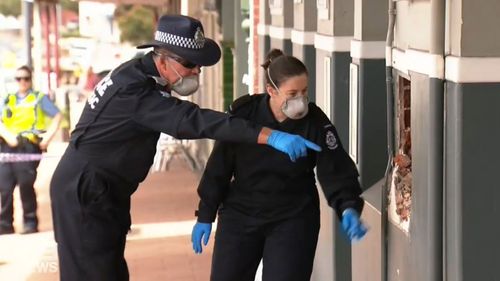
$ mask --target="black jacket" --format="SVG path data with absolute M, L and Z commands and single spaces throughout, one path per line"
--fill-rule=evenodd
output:
M 309 103 L 309 113 L 303 118 L 299 120 L 288 119 L 280 123 L 276 121 L 269 107 L 269 97 L 266 93 L 261 95 L 245 96 L 234 102 L 230 112 L 236 116 L 250 120 L 271 128 L 303 136 L 322 147 L 322 151 L 317 153 L 309 149 L 307 157 L 300 158 L 294 163 L 289 160 L 287 155 L 278 152 L 269 147 L 256 144 L 242 144 L 227 142 L 216 142 L 199 185 L 198 192 L 201 199 L 197 213 L 198 221 L 207 223 L 214 222 L 218 208 L 229 209 L 245 216 L 269 221 L 281 219 L 292 216 L 311 204 L 319 209 L 319 202 L 315 179 L 314 167 L 316 167 L 319 181 L 330 206 L 335 209 L 339 218 L 346 208 L 353 207 L 361 214 L 364 201 L 360 198 L 361 190 L 358 180 L 358 173 L 355 165 L 342 146 L 335 128 L 324 113 L 313 103 Z
M 94 91 L 94 95 L 89 98 L 78 123 L 72 133 L 71 142 L 72 148 L 77 150 L 78 154 L 102 171 L 114 174 L 131 183 L 139 183 L 145 178 L 152 163 L 160 131 L 166 133 L 176 138 L 185 139 L 210 138 L 228 141 L 255 143 L 261 128 L 244 120 L 233 118 L 226 114 L 206 109 L 200 109 L 196 104 L 178 99 L 167 94 L 158 86 L 153 78 L 160 76 L 153 61 L 152 52 L 140 58 L 133 59 L 119 66 L 98 83 Z

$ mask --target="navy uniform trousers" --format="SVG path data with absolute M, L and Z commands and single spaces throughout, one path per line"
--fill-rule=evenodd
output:
M 216 233 L 210 281 L 254 281 L 256 271 L 262 258 L 263 264 L 263 281 L 310 281 L 320 225 L 319 211 L 317 207 L 309 206 L 296 216 L 278 221 L 270 222 L 260 222 L 252 218 L 244 217 L 228 209 L 219 210 L 219 218 Z
M 130 279 L 124 253 L 127 233 L 130 227 L 130 194 L 126 194 L 130 187 L 97 169 L 79 157 L 68 157 L 72 154 L 77 152 L 70 147 L 62 158 L 51 182 L 51 195 L 55 237 L 58 247 L 60 281 L 89 281 L 125 281 Z
M 13 230 L 13 196 L 16 185 L 18 185 L 23 209 L 23 220 L 25 229 L 37 229 L 38 225 L 37 212 L 37 201 L 34 186 L 37 174 L 37 168 L 40 161 L 31 161 L 29 162 L 22 162 L 0 163 L 0 204 L 1 208 L 0 213 L 0 229 L 5 231 L 8 230 Z M 11 153 L 42 153 L 36 144 L 25 143 L 23 147 L 9 148 L 6 144 L 2 144 L 1 151 Z

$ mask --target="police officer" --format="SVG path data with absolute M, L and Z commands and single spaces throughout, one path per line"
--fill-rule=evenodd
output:
M 248 119 L 272 128 L 301 135 L 322 145 L 322 151 L 300 159 L 294 163 L 289 161 L 282 155 L 265 147 L 252 144 L 241 144 L 225 142 L 216 142 L 199 185 L 198 192 L 201 199 L 197 211 L 198 221 L 192 230 L 192 242 L 195 253 L 202 253 L 202 240 L 206 246 L 217 212 L 219 217 L 212 263 L 211 281 L 253 281 L 259 262 L 263 258 L 263 281 L 303 281 L 310 280 L 320 224 L 319 199 L 315 183 L 314 167 L 318 168 L 317 175 L 329 205 L 334 208 L 350 241 L 360 239 L 366 234 L 366 229 L 359 218 L 363 205 L 356 167 L 341 145 L 336 129 L 322 111 L 307 99 L 307 69 L 301 61 L 292 56 L 286 56 L 279 50 L 272 50 L 264 67 L 266 71 L 267 94 L 245 96 L 235 101 L 231 107 L 231 113 L 235 116 Z
M 1 113 L 0 134 L 2 138 L 1 153 L 39 153 L 46 148 L 57 130 L 62 116 L 58 109 L 46 95 L 32 89 L 32 70 L 25 65 L 16 70 L 15 77 L 18 84 L 18 91 L 7 95 L 0 109 Z M 39 161 L 28 161 L 8 163 L 0 163 L 0 195 L 1 199 L 0 224 L 0 234 L 14 233 L 13 222 L 13 195 L 15 186 L 18 184 L 23 208 L 23 224 L 24 228 L 21 233 L 25 234 L 38 232 L 37 203 L 34 187 Z M 46 117 L 53 117 L 50 127 L 46 129 Z
M 287 154 L 293 161 L 306 154 L 307 148 L 321 150 L 318 146 L 301 137 L 270 129 L 218 112 L 200 108 L 195 104 L 172 97 L 171 91 L 186 96 L 196 92 L 201 67 L 215 64 L 220 58 L 220 49 L 214 41 L 204 37 L 202 24 L 197 20 L 186 16 L 169 15 L 159 18 L 154 41 L 138 48 L 154 47 L 153 51 L 142 57 L 130 60 L 116 68 L 96 85 L 94 93 L 89 99 L 71 137 L 70 143 L 54 173 L 51 184 L 51 194 L 55 235 L 58 246 L 61 280 L 66 281 L 90 280 L 95 281 L 129 280 L 129 275 L 124 256 L 126 234 L 130 226 L 130 197 L 146 176 L 153 161 L 157 141 L 161 131 L 177 138 L 210 138 L 228 141 L 267 144 Z

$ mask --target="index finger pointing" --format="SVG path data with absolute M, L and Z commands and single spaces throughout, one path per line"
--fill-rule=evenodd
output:
M 304 142 L 305 140 L 305 145 L 309 148 L 318 152 L 319 152 L 323 149 L 321 147 L 314 143 L 305 139 Z

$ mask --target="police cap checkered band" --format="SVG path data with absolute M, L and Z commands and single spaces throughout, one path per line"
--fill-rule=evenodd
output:
M 201 39 L 183 37 L 165 32 L 161 31 L 156 31 L 155 34 L 155 40 L 168 44 L 180 47 L 194 49 L 202 49 L 204 46 L 205 40 Z
M 200 66 L 209 66 L 214 64 L 221 58 L 221 51 L 217 43 L 213 40 L 204 36 L 204 32 L 202 24 L 199 20 L 187 16 L 179 15 L 163 15 L 158 21 L 156 30 L 154 40 L 145 44 L 137 46 L 137 48 L 149 48 L 151 47 L 164 49 L 187 61 Z

